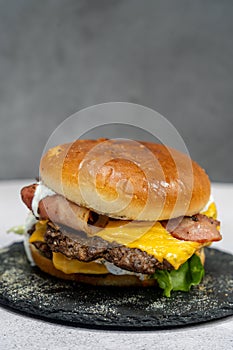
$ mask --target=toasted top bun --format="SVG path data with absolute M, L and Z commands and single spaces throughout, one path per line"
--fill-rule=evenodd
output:
M 40 165 L 40 175 L 42 182 L 57 193 L 62 195 L 76 204 L 89 208 L 98 213 L 114 218 L 126 220 L 144 220 L 148 221 L 163 220 L 185 215 L 192 215 L 201 211 L 208 201 L 210 196 L 210 181 L 204 170 L 186 155 L 176 150 L 167 147 L 163 145 L 140 141 L 99 139 L 97 140 L 78 140 L 71 143 L 60 145 L 51 149 L 42 157 Z

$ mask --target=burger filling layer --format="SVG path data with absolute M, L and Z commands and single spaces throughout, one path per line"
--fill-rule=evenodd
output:
M 198 254 L 202 247 L 209 245 L 213 241 L 221 239 L 219 231 L 219 223 L 216 219 L 216 205 L 211 201 L 202 213 L 193 216 L 152 223 L 145 222 L 113 220 L 107 217 L 95 214 L 88 209 L 80 207 L 71 202 L 74 215 L 71 221 L 72 225 L 66 226 L 67 219 L 62 208 L 64 197 L 51 193 L 45 198 L 42 193 L 38 202 L 38 211 L 33 204 L 33 212 L 38 214 L 40 218 L 36 223 L 30 233 L 30 242 L 46 257 L 52 259 L 54 266 L 67 274 L 73 273 L 100 274 L 114 273 L 119 274 L 135 274 L 142 278 L 149 278 L 153 277 L 163 284 L 165 278 L 167 289 L 172 276 L 184 269 L 191 269 L 191 260 L 198 259 Z M 36 189 L 36 185 L 28 187 L 22 196 L 29 209 L 32 209 L 33 193 Z M 52 208 L 49 213 L 58 215 L 59 220 L 48 219 L 45 214 L 48 208 Z M 47 198 L 53 205 L 45 207 Z
M 198 242 L 181 240 L 174 237 L 164 228 L 160 222 L 157 222 L 151 227 L 144 223 L 119 224 L 119 221 L 109 223 L 106 228 L 101 230 L 94 236 L 89 236 L 82 232 L 78 232 L 67 227 L 59 227 L 46 220 L 41 220 L 36 225 L 36 229 L 31 236 L 30 242 L 41 248 L 41 244 L 37 242 L 44 242 L 52 252 L 61 253 L 68 259 L 78 259 L 79 261 L 88 262 L 98 259 L 106 260 L 121 268 L 139 273 L 152 274 L 158 269 L 177 269 L 195 253 L 205 246 L 210 244 L 210 242 Z M 213 213 L 215 206 L 211 203 L 209 210 L 206 214 Z M 74 273 L 74 269 L 70 267 L 70 273 Z M 194 223 L 200 224 L 197 220 Z

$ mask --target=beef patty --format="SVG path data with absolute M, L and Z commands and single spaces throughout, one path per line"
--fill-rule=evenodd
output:
M 84 232 L 75 231 L 66 227 L 60 227 L 48 221 L 47 226 L 47 230 L 44 236 L 45 243 L 37 242 L 32 243 L 47 257 L 52 258 L 52 252 L 58 252 L 64 254 L 66 257 L 79 260 L 79 261 L 88 262 L 98 259 L 103 259 L 111 263 L 120 268 L 137 273 L 148 274 L 153 274 L 158 269 L 172 270 L 173 268 L 169 262 L 165 260 L 161 263 L 153 256 L 136 248 L 129 248 L 123 245 L 121 245 L 115 242 L 109 242 L 97 236 L 88 237 Z

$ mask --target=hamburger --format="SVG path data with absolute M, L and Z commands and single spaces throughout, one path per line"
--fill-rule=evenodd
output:
M 215 204 L 211 195 L 211 188 L 209 178 L 203 169 L 187 155 L 164 145 L 147 142 L 117 139 L 115 140 L 100 139 L 96 140 L 78 140 L 49 149 L 41 158 L 39 181 L 23 188 L 21 192 L 22 199 L 30 211 L 25 227 L 25 247 L 29 260 L 47 274 L 63 279 L 100 286 L 134 287 L 139 286 L 159 286 L 168 298 L 173 290 L 189 291 L 192 286 L 200 283 L 204 274 L 205 247 L 221 239 Z

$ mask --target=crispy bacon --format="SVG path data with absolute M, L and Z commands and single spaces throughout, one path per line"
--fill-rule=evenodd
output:
M 218 229 L 220 222 L 214 219 L 201 214 L 197 214 L 190 217 L 186 216 L 182 218 L 177 218 L 161 222 L 168 232 L 169 232 L 176 238 L 181 240 L 192 241 L 203 243 L 217 241 L 221 240 L 221 235 Z
M 32 210 L 32 202 L 37 186 L 38 185 L 34 183 L 34 184 L 27 186 L 23 187 L 21 190 L 21 196 L 22 200 L 29 209 Z
M 56 195 L 46 197 L 39 202 L 39 206 L 38 211 L 41 219 L 48 219 L 55 223 L 59 223 L 70 227 L 76 230 L 83 231 L 91 235 L 97 232 L 100 228 L 105 227 L 108 221 L 108 217 L 103 215 L 99 215 L 87 208 L 79 206 L 60 195 L 56 194 Z M 31 211 L 32 209 L 32 203 L 34 195 L 36 190 L 37 184 L 34 184 L 29 186 L 25 187 L 21 190 L 21 196 L 23 201 Z

